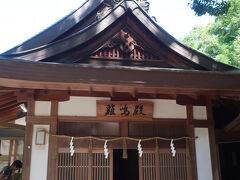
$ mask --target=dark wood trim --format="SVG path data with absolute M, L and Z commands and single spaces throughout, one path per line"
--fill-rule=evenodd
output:
M 240 132 L 226 132 L 223 130 L 215 130 L 216 143 L 219 144 L 225 143 L 240 142 Z
M 36 124 L 49 124 L 56 119 L 55 117 L 47 116 L 29 116 L 29 122 Z
M 190 159 L 187 159 L 188 171 L 188 180 L 196 180 L 198 179 L 197 172 L 196 155 L 195 145 L 195 141 L 189 141 L 189 147 Z M 193 118 L 193 106 L 191 105 L 187 105 L 187 115 L 186 128 L 187 136 L 194 137 L 195 135 L 194 131 Z
M 57 168 L 56 170 L 57 164 L 57 160 L 58 160 L 56 155 L 55 154 L 55 147 L 57 142 L 55 141 L 58 140 L 54 137 L 50 135 L 49 138 L 49 143 L 48 160 L 47 176 L 47 180 L 56 180 L 57 176 Z M 57 120 L 58 110 L 58 106 L 59 102 L 57 101 L 52 101 L 51 104 L 51 112 L 50 129 L 50 134 L 57 134 L 57 126 L 58 122 Z
M 193 120 L 192 125 L 193 123 L 194 127 L 209 127 L 210 126 L 209 121 L 205 120 Z
M 61 122 L 119 122 L 119 120 L 100 120 L 95 117 L 85 116 L 87 117 L 81 116 L 58 116 L 58 121 Z
M 96 118 L 98 117 L 82 116 L 58 116 L 58 121 L 61 122 L 118 122 L 121 120 L 108 120 L 110 119 L 100 120 Z M 169 118 L 153 118 L 152 121 L 147 120 L 147 121 L 143 120 L 135 121 L 137 120 L 132 120 L 129 122 L 134 123 L 148 123 L 155 122 L 178 123 L 185 123 L 186 121 L 186 119 Z M 41 118 L 45 118 L 46 120 L 46 117 L 35 116 L 36 120 Z
M 220 171 L 219 166 L 220 168 L 219 160 L 219 156 L 218 152 L 216 148 L 217 144 L 216 143 L 215 133 L 214 122 L 213 116 L 212 109 L 211 99 L 209 97 L 207 100 L 207 118 L 211 125 L 210 126 L 208 129 L 209 133 L 209 137 L 210 151 L 212 166 L 212 170 L 213 180 L 220 180 Z

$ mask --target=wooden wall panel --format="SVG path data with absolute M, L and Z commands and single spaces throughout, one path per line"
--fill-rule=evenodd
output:
M 59 134 L 77 137 L 88 136 L 103 136 L 103 137 L 107 136 L 114 137 L 119 135 L 119 124 L 117 121 L 116 123 L 112 122 L 94 123 L 81 122 L 77 123 L 73 122 L 66 123 L 68 122 L 61 122 L 60 124 L 59 122 L 58 133 Z

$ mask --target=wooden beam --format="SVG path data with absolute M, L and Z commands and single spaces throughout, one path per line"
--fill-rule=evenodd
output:
M 11 111 L 17 110 L 17 111 L 22 109 L 18 106 L 13 106 L 11 107 L 3 108 L 0 112 L 0 114 L 1 116 L 7 114 L 11 113 Z
M 0 89 L 1 94 L 3 92 L 4 93 L 9 92 L 13 92 L 17 90 L 16 88 L 12 88 L 6 87 L 1 86 Z
M 239 129 L 240 123 L 240 112 L 239 115 L 232 121 L 224 127 L 224 130 L 227 132 L 232 132 L 239 131 L 240 127 Z
M 10 102 L 17 101 L 17 98 L 15 96 L 11 96 L 13 97 L 10 97 L 0 101 L 0 106 L 1 106 Z
M 16 124 L 8 123 L 4 122 L 0 122 L 0 126 L 2 126 L 6 128 L 17 129 L 25 130 L 25 126 Z
M 188 104 L 202 106 L 206 105 L 206 98 L 204 96 L 190 95 L 179 94 L 178 96 L 177 94 L 176 100 L 177 104 L 183 105 L 187 105 Z
M 85 116 L 58 116 L 58 121 L 61 122 L 120 122 L 120 120 L 115 120 L 103 119 L 99 120 L 97 117 Z M 166 118 L 153 118 L 152 121 L 146 120 L 148 121 L 142 120 L 137 120 L 139 121 L 133 120 L 130 122 L 143 123 L 159 122 L 166 123 L 185 123 L 186 121 L 186 119 L 182 119 Z M 49 121 L 50 117 L 42 116 L 35 116 L 33 117 L 30 118 L 35 122 L 40 121 Z
M 223 130 L 215 130 L 215 132 L 216 140 L 218 144 L 227 143 L 236 142 L 240 142 L 240 132 L 227 132 Z
M 24 140 L 24 137 L 0 137 L 0 140 Z
M 8 117 L 4 117 L 4 118 L 0 120 L 2 122 L 11 122 L 17 120 L 15 119 L 19 119 L 26 116 L 25 115 L 25 114 L 20 115 L 22 116 L 17 117 L 14 115 Z
M 0 101 L 2 101 L 15 95 L 13 94 L 15 93 L 11 92 L 9 93 L 3 93 L 3 95 L 0 95 Z
M 17 102 L 17 100 L 13 101 L 12 101 L 8 103 L 1 106 L 0 107 L 0 111 L 3 109 L 13 107 L 19 106 L 21 103 Z
M 50 90 L 44 89 L 42 90 L 36 90 L 34 96 L 34 100 L 39 101 L 55 101 L 53 100 L 60 101 L 68 101 L 70 97 L 70 94 L 65 90 L 66 91 L 56 90 Z M 16 92 L 16 94 L 18 102 L 27 102 L 29 92 L 27 91 L 22 91 L 20 90 Z

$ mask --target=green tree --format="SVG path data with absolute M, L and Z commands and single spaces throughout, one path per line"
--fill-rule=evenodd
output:
M 215 22 L 209 24 L 205 27 L 196 27 L 191 31 L 189 35 L 182 40 L 183 43 L 219 61 L 233 66 L 240 67 L 240 0 L 228 0 L 230 5 L 228 11 L 225 13 L 216 17 Z
M 215 16 L 226 13 L 230 5 L 227 0 L 190 0 L 189 6 L 190 4 L 191 9 L 195 11 L 196 15 L 201 16 L 207 13 L 211 15 Z

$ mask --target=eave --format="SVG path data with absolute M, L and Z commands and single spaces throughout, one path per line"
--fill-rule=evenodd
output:
M 114 66 L 108 67 L 78 64 L 74 65 L 57 64 L 51 63 L 31 62 L 23 60 L 14 60 L 0 59 L 0 86 L 13 88 L 32 89 L 63 90 L 87 90 L 94 88 L 99 91 L 108 90 L 115 88 L 121 89 L 127 91 L 149 91 L 159 91 L 167 93 L 170 91 L 177 94 L 192 93 L 215 95 L 231 95 L 240 96 L 240 75 L 239 71 L 227 72 L 207 72 L 197 71 L 175 70 L 171 69 L 149 68 L 125 67 L 120 67 Z

